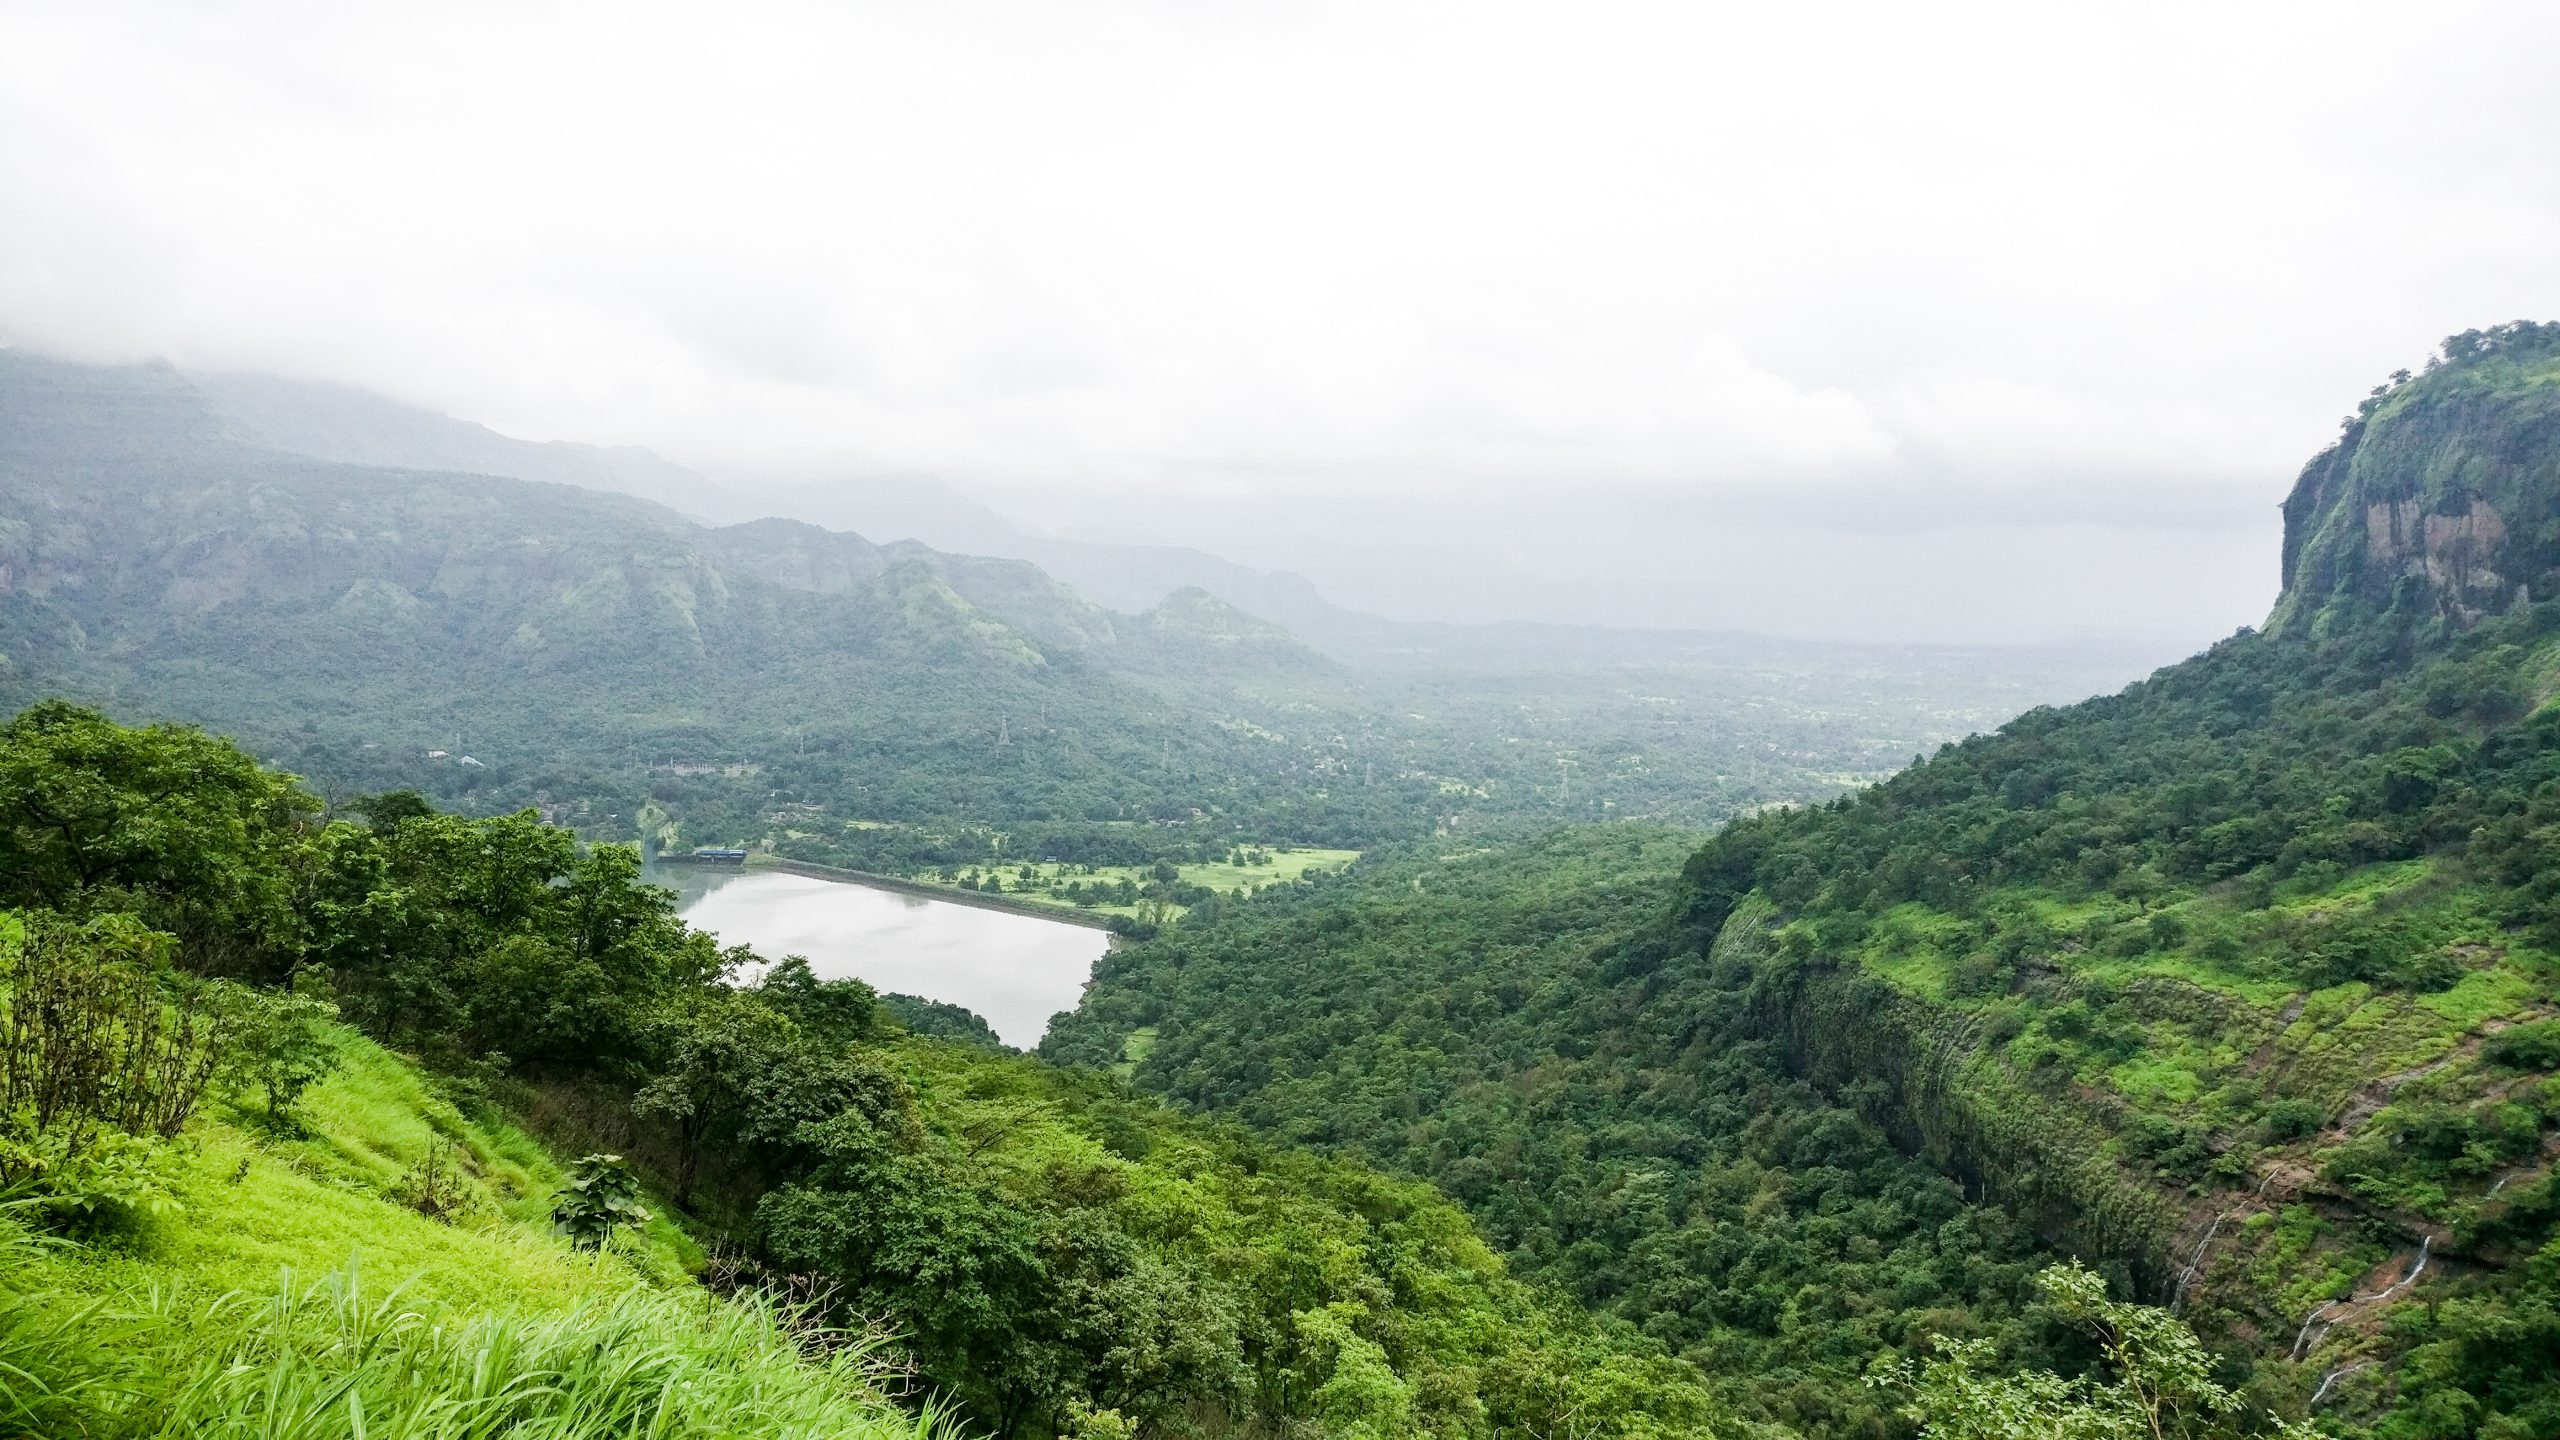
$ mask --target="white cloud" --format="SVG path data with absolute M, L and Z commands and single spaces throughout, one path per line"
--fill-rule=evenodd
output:
M 1451 496 L 1514 518 L 1489 550 L 1535 554 L 1575 507 L 1635 532 L 1683 516 L 1703 545 L 1721 513 L 1814 532 L 2097 524 L 2086 533 L 2100 558 L 2019 572 L 2078 589 L 2058 610 L 2132 608 L 2154 567 L 2108 565 L 2087 533 L 2233 534 L 2256 525 L 2336 416 L 2442 332 L 2560 309 L 2560 101 L 2542 75 L 2560 13 L 2532 5 L 16 4 L 0 8 L 0 339 L 86 353 L 275 369 L 380 389 L 531 435 L 647 442 L 694 464 L 933 473 L 1055 528 L 1179 539 L 1305 565 L 1325 533 L 1289 522 L 1309 505 L 1392 549 L 1443 546 Z M 1877 597 L 1954 634 L 1990 623 L 1976 589 Z M 2164 621 L 2210 634 L 2235 602 L 2188 594 Z

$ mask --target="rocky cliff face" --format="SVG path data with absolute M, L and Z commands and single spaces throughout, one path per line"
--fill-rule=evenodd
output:
M 2339 440 L 2306 467 L 2284 505 L 2283 594 L 2269 622 L 2269 631 L 2321 634 L 2381 614 L 2461 628 L 2560 586 L 2560 325 L 2518 324 L 2453 337 L 2423 375 L 2399 377 L 2370 396 Z

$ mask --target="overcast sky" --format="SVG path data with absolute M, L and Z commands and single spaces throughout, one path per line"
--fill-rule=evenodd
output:
M 2102 629 L 2199 642 L 2260 618 L 2274 590 L 2276 501 L 2364 390 L 2456 329 L 2560 312 L 2560 7 L 2541 4 L 1792 5 L 1109 3 L 422 5 L 0 4 L 0 344 L 341 380 L 534 437 L 643 443 L 735 483 L 780 474 L 930 474 L 1030 526 L 1076 537 L 1186 543 L 1311 576 L 1342 600 L 1406 613 L 1730 624 L 1780 632 L 1983 639 Z

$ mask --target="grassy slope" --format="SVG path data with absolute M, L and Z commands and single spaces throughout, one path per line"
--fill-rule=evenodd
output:
M 697 1253 L 674 1225 L 655 1219 L 645 1240 L 600 1258 L 579 1253 L 548 1233 L 548 1207 L 560 1170 L 537 1143 L 502 1121 L 468 1119 L 402 1060 L 349 1030 L 337 1036 L 344 1067 L 306 1096 L 299 1135 L 278 1135 L 252 1109 L 217 1100 L 189 1131 L 179 1164 L 179 1214 L 151 1221 L 130 1241 L 72 1251 L 58 1260 L 65 1289 L 101 1292 L 139 1281 L 217 1292 L 271 1288 L 285 1270 L 307 1277 L 354 1264 L 385 1281 L 401 1282 L 418 1301 L 468 1308 L 525 1301 L 559 1304 L 606 1298 L 639 1284 L 680 1285 Z M 459 1175 L 461 1210 L 454 1224 L 428 1218 L 405 1201 L 432 1147 L 445 1171 Z
M 2156 1187 L 2172 1200 L 2166 1248 L 2195 1296 L 2209 1295 L 2264 1338 L 2338 1293 L 2379 1291 L 2405 1272 L 2420 1241 L 2492 1219 L 2498 1193 L 2548 1166 L 2547 1147 L 2518 1156 L 2465 1156 L 2439 1178 L 2357 1172 L 2341 1147 L 2386 1136 L 2416 1112 L 2526 1097 L 2516 1076 L 2481 1059 L 2482 1041 L 2511 1025 L 2548 1016 L 2559 963 L 2481 913 L 2480 894 L 2422 860 L 2362 866 L 2326 883 L 2290 886 L 2254 915 L 2229 896 L 2174 891 L 2146 907 L 2017 887 L 1992 897 L 2043 918 L 2069 939 L 2058 984 L 2040 995 L 1953 993 L 1965 954 L 1936 942 L 1956 932 L 1955 918 L 1914 903 L 1895 908 L 1857 950 L 1859 964 L 1917 1001 L 1947 1013 L 1947 1032 L 2008 1034 L 1975 1057 L 1976 1079 L 2038 1091 L 2096 1119 L 2130 1184 Z M 2289 929 L 2361 920 L 2388 912 L 2462 969 L 2452 986 L 2429 994 L 2381 989 L 2361 981 L 2307 989 L 2273 974 L 2266 954 Z M 2138 1038 L 2076 1024 L 2075 993 L 2091 984 L 2129 997 L 2144 1019 Z M 2154 916 L 2174 917 L 2176 940 L 2106 947 L 2098 938 Z M 2303 1101 L 2321 1120 L 2304 1134 L 2287 1135 L 2262 1123 L 2274 1105 Z M 2379 1314 L 2305 1345 L 2315 1357 L 2367 1337 Z
M 35 1243 L 0 1219 L 0 1428 L 46 1433 L 440 1437 L 505 1432 L 522 1423 L 556 1435 L 921 1435 L 937 1429 L 878 1397 L 856 1353 L 814 1364 L 770 1308 L 714 1302 L 686 1274 L 699 1253 L 664 1219 L 598 1253 L 581 1253 L 550 1233 L 546 1213 L 560 1170 L 538 1144 L 508 1124 L 468 1118 L 403 1061 L 353 1032 L 339 1033 L 343 1069 L 307 1096 L 299 1134 L 281 1135 L 254 1112 L 217 1099 L 191 1126 L 177 1151 L 174 1191 L 182 1209 L 89 1244 Z M 409 1203 L 430 1154 L 453 1180 L 451 1220 L 431 1219 Z

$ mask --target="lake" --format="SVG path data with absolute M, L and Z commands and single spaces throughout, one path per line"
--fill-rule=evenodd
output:
M 677 892 L 681 917 L 691 926 L 716 934 L 724 945 L 746 944 L 767 960 L 803 955 L 821 979 L 859 978 L 882 992 L 904 993 L 964 1006 L 982 1016 L 1006 1043 L 1026 1050 L 1037 1045 L 1053 1013 L 1074 1008 L 1110 937 L 1101 930 L 833 880 L 778 872 L 691 865 L 652 866 L 646 878 Z

